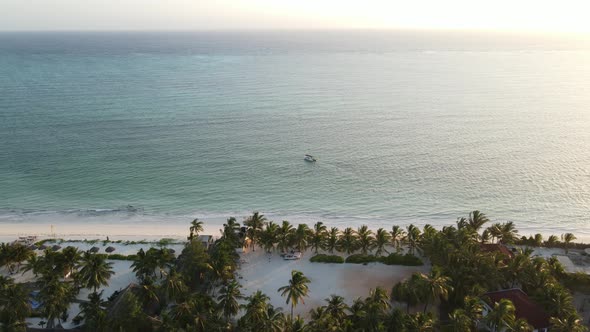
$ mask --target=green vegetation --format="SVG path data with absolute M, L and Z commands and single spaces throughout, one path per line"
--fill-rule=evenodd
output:
M 575 273 L 567 274 L 563 273 L 563 277 L 562 281 L 564 285 L 568 289 L 573 292 L 580 292 L 586 294 L 590 294 L 590 275 L 584 273 L 578 272 L 580 273 Z
M 110 260 L 117 260 L 130 261 L 134 261 L 137 259 L 137 255 L 135 254 L 130 255 L 116 254 L 108 254 L 107 257 Z
M 25 318 L 33 316 L 43 317 L 46 328 L 53 328 L 71 318 L 84 331 L 304 331 L 313 332 L 336 331 L 443 331 L 475 331 L 486 330 L 531 331 L 528 321 L 517 319 L 515 305 L 506 299 L 489 304 L 491 310 L 483 317 L 483 295 L 491 291 L 519 287 L 550 314 L 551 331 L 587 331 L 575 309 L 571 291 L 590 293 L 590 276 L 583 274 L 568 274 L 555 258 L 532 257 L 532 251 L 525 248 L 515 251 L 511 258 L 499 251 L 483 250 L 486 243 L 559 246 L 567 250 L 582 247 L 573 243 L 575 235 L 552 236 L 544 240 L 542 236 L 520 237 L 513 223 L 492 223 L 482 212 L 474 211 L 454 224 L 438 230 L 429 225 L 383 228 L 374 231 L 363 225 L 357 228 L 329 228 L 319 221 L 311 227 L 304 224 L 292 225 L 287 221 L 276 223 L 256 212 L 245 221 L 245 232 L 235 218 L 229 218 L 223 226 L 221 238 L 208 248 L 194 240 L 203 230 L 203 223 L 196 218 L 190 225 L 188 239 L 179 255 L 175 256 L 166 246 L 175 243 L 170 238 L 150 243 L 155 246 L 130 255 L 82 252 L 71 246 L 57 251 L 46 249 L 39 255 L 25 246 L 14 244 L 0 244 L 0 266 L 6 266 L 9 273 L 31 272 L 35 277 L 36 300 L 44 305 L 32 312 L 29 301 L 32 288 L 0 275 L 0 331 L 26 331 Z M 299 271 L 291 271 L 291 278 L 277 290 L 290 308 L 290 315 L 271 305 L 269 297 L 258 290 L 245 298 L 237 275 L 239 259 L 236 249 L 244 245 L 271 253 L 310 249 L 315 255 L 309 259 L 314 262 L 367 264 L 373 262 L 391 265 L 418 266 L 428 262 L 433 268 L 417 273 L 388 289 L 376 288 L 364 297 L 349 300 L 335 294 L 311 310 L 307 322 L 293 312 L 313 290 L 309 278 Z M 130 261 L 138 282 L 104 299 L 101 289 L 113 276 L 111 259 Z M 80 305 L 81 313 L 75 317 L 67 317 L 68 308 L 83 287 L 94 291 Z M 40 243 L 60 243 L 77 242 L 51 239 Z M 148 241 L 116 241 L 123 244 L 140 244 Z
M 421 259 L 413 255 L 409 254 L 402 255 L 397 253 L 392 253 L 387 256 L 381 256 L 357 254 L 352 255 L 347 257 L 345 261 L 347 263 L 360 264 L 364 264 L 376 262 L 382 263 L 388 265 L 420 266 L 424 264 Z
M 312 256 L 310 259 L 311 262 L 326 263 L 337 263 L 339 264 L 344 263 L 344 258 L 340 256 L 334 255 L 320 254 L 319 254 Z
M 379 262 L 388 265 L 392 265 L 415 266 L 420 266 L 424 265 L 423 261 L 419 258 L 413 255 L 407 254 L 403 255 L 396 253 L 392 253 L 387 256 L 379 257 L 378 256 Z

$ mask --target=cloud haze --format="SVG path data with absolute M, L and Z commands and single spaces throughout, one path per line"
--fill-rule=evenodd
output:
M 315 29 L 330 28 L 339 29 L 362 28 L 484 29 L 590 32 L 590 2 L 586 0 L 485 0 L 416 0 L 410 1 L 388 0 L 165 0 L 0 0 L 0 30 L 200 30 L 223 29 Z

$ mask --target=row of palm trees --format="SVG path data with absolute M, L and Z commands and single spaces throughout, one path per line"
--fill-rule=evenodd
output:
M 377 231 L 370 230 L 366 224 L 355 229 L 348 227 L 341 231 L 336 227 L 329 228 L 321 222 L 315 223 L 312 228 L 305 224 L 300 224 L 295 227 L 288 221 L 284 221 L 280 224 L 267 220 L 264 215 L 255 212 L 244 222 L 247 227 L 246 235 L 251 240 L 250 244 L 253 250 L 258 245 L 268 252 L 275 250 L 285 252 L 292 248 L 302 251 L 310 249 L 317 253 L 320 249 L 332 253 L 338 251 L 350 254 L 357 252 L 364 254 L 374 251 L 377 256 L 385 254 L 392 247 L 399 252 L 403 245 L 407 245 L 410 253 L 414 253 L 418 246 L 420 231 L 415 225 L 409 225 L 405 230 L 398 226 L 393 226 L 390 232 L 380 227 Z
M 321 222 L 315 223 L 311 228 L 306 224 L 293 225 L 286 220 L 279 224 L 269 220 L 263 215 L 255 211 L 244 223 L 247 227 L 246 235 L 251 240 L 250 244 L 253 250 L 257 245 L 269 252 L 275 250 L 284 252 L 292 248 L 303 251 L 311 248 L 316 254 L 320 249 L 332 253 L 338 251 L 350 254 L 358 251 L 363 254 L 374 252 L 377 257 L 390 252 L 387 250 L 392 248 L 398 252 L 405 246 L 410 254 L 420 252 L 423 237 L 438 231 L 430 225 L 426 225 L 422 230 L 411 223 L 405 228 L 395 225 L 389 231 L 383 228 L 374 231 L 363 225 L 355 229 L 348 227 L 342 230 L 335 227 L 329 228 Z M 527 242 L 527 238 L 518 238 L 518 231 L 513 222 L 496 223 L 486 228 L 480 233 L 483 225 L 489 222 L 488 216 L 476 210 L 470 213 L 468 217 L 457 219 L 457 228 L 467 228 L 472 230 L 481 243 L 499 243 L 506 244 Z M 559 238 L 553 234 L 543 243 L 541 234 L 536 234 L 534 238 L 541 245 L 553 246 L 560 243 Z M 567 253 L 568 245 L 576 239 L 572 233 L 566 233 L 560 236 Z M 227 221 L 236 230 L 240 228 L 233 217 Z

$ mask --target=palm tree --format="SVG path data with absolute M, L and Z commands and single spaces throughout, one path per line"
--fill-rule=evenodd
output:
M 234 247 L 237 247 L 240 243 L 240 237 L 238 233 L 239 233 L 240 229 L 240 225 L 234 217 L 230 217 L 224 225 L 222 233 L 222 237 L 226 239 L 231 242 Z
M 190 233 L 188 239 L 190 241 L 194 240 L 192 239 L 198 237 L 199 233 L 204 231 L 203 225 L 204 223 L 196 218 L 191 222 L 191 225 L 189 229 Z
M 239 300 L 244 298 L 240 290 L 241 286 L 237 281 L 233 280 L 226 285 L 221 288 L 220 293 L 218 297 L 220 307 L 221 307 L 227 323 L 231 317 L 237 315 L 240 307 L 238 301 Z
M 470 319 L 467 315 L 463 309 L 456 309 L 449 314 L 449 321 L 448 332 L 456 332 L 471 331 L 472 323 Z
M 422 300 L 423 296 L 422 292 L 424 291 L 423 284 L 423 280 L 421 274 L 415 272 L 409 279 L 403 282 L 399 282 L 392 288 L 391 295 L 391 301 L 406 302 L 406 313 L 409 313 L 410 307 L 417 304 Z
M 500 223 L 496 223 L 491 226 L 487 228 L 488 231 L 492 239 L 492 242 L 495 242 L 496 239 L 500 239 L 502 236 L 502 226 Z
M 115 274 L 112 267 L 113 263 L 107 262 L 107 255 L 95 254 L 89 252 L 85 252 L 81 260 L 79 275 L 79 279 L 86 288 L 92 288 L 95 293 L 100 286 L 107 286 L 111 276 Z
M 574 314 L 572 314 L 564 318 L 552 317 L 550 318 L 551 330 L 553 332 L 584 332 L 589 331 L 587 327 L 583 325 L 582 320 Z
M 385 247 L 390 241 L 391 237 L 389 233 L 384 229 L 383 228 L 379 228 L 376 233 L 375 236 L 375 245 L 376 251 L 375 253 L 377 256 L 381 256 L 383 252 L 388 253 L 388 252 L 385 248 Z
M 405 326 L 408 332 L 427 332 L 434 331 L 435 321 L 431 313 L 426 314 L 424 313 L 415 313 L 417 314 L 408 315 L 406 321 Z
M 140 301 L 144 308 L 148 308 L 152 306 L 157 306 L 160 302 L 159 291 L 159 287 L 157 286 L 152 278 L 146 278 L 141 281 L 138 288 L 139 290 L 138 297 Z
M 556 283 L 549 283 L 543 286 L 542 293 L 542 298 L 543 298 L 547 308 L 550 308 L 549 314 L 553 316 L 564 317 L 570 313 L 575 310 L 572 297 L 568 290 L 564 288 L 560 285 Z
M 43 270 L 47 268 L 46 263 L 44 258 L 40 258 L 40 257 L 36 255 L 32 255 L 23 266 L 22 273 L 23 274 L 24 274 L 29 271 L 32 271 L 33 275 L 36 277 L 43 272 Z
M 470 296 L 466 296 L 464 299 L 464 309 L 465 313 L 470 320 L 472 324 L 470 329 L 475 330 L 479 324 L 479 322 L 482 318 L 483 308 L 481 301 L 478 297 Z
M 245 311 L 244 316 L 240 320 L 239 325 L 255 326 L 259 326 L 261 325 L 269 305 L 268 302 L 270 298 L 259 290 L 253 294 L 246 298 L 247 302 L 246 304 L 242 306 Z
M 289 249 L 293 241 L 294 227 L 287 221 L 283 221 L 281 227 L 277 231 L 277 249 L 282 252 L 287 252 Z
M 60 263 L 64 270 L 62 272 L 64 277 L 73 274 L 74 270 L 78 265 L 81 259 L 82 255 L 80 251 L 76 247 L 68 246 L 62 250 L 60 257 Z
M 278 292 L 281 292 L 281 296 L 287 296 L 286 304 L 291 303 L 291 320 L 293 317 L 293 313 L 294 307 L 300 302 L 305 303 L 303 298 L 307 296 L 309 291 L 308 284 L 311 282 L 308 278 L 304 276 L 302 272 L 293 270 L 291 274 L 292 276 L 290 280 L 289 279 L 289 284 L 278 289 Z
M 56 275 L 47 275 L 49 276 L 44 276 L 41 282 L 42 286 L 38 295 L 39 302 L 43 303 L 41 311 L 42 317 L 47 318 L 47 328 L 55 328 L 54 324 L 56 319 L 58 320 L 58 324 L 61 324 L 61 317 L 68 310 L 71 300 L 72 302 L 75 298 L 74 290 L 71 283 L 64 283 L 59 281 Z
M 431 301 L 433 302 L 439 299 L 448 299 L 449 292 L 452 291 L 452 287 L 450 285 L 450 278 L 442 274 L 441 269 L 434 267 L 429 275 L 420 274 L 423 280 L 425 300 L 424 312 L 426 312 L 429 302 Z
M 492 332 L 501 331 L 506 328 L 512 325 L 515 320 L 515 308 L 511 301 L 507 299 L 501 299 L 500 301 L 494 304 L 493 310 L 489 312 L 485 319 L 488 325 Z
M 393 246 L 395 247 L 397 252 L 399 252 L 403 240 L 405 236 L 405 232 L 400 226 L 396 225 L 394 225 L 393 227 L 392 225 L 392 230 L 390 233 Z
M 156 258 L 154 256 L 152 251 L 148 250 L 147 254 L 141 247 L 135 257 L 131 266 L 133 272 L 135 272 L 138 279 L 142 280 L 150 277 L 155 274 L 155 270 L 157 266 Z
M 259 241 L 261 246 L 269 253 L 274 249 L 274 245 L 277 240 L 277 236 L 279 228 L 279 226 L 273 222 L 271 220 L 262 232 L 260 232 Z
M 330 314 L 334 318 L 338 320 L 344 320 L 346 316 L 346 310 L 348 310 L 348 306 L 347 306 L 343 297 L 336 295 L 332 295 L 328 298 L 324 300 L 327 301 L 326 312 Z
M 517 319 L 508 327 L 509 331 L 514 332 L 533 332 L 534 327 L 530 325 L 526 320 L 527 319 L 519 318 L 521 319 Z
M 17 272 L 20 271 L 20 266 L 22 261 L 26 261 L 27 260 L 32 256 L 34 255 L 34 252 L 29 248 L 21 244 L 17 244 L 10 245 L 10 257 L 11 263 L 17 263 Z
M 561 235 L 561 240 L 563 241 L 565 250 L 565 253 L 568 254 L 569 248 L 568 248 L 570 243 L 577 239 L 572 233 L 566 233 Z
M 107 313 L 105 308 L 109 302 L 101 300 L 102 295 L 102 291 L 99 293 L 90 293 L 88 296 L 88 301 L 80 303 L 80 308 L 79 319 L 84 319 L 84 331 L 93 331 L 102 332 L 107 331 Z
M 545 243 L 547 247 L 553 247 L 559 242 L 559 238 L 555 235 L 551 235 Z
M 184 293 L 188 291 L 188 288 L 183 281 L 181 275 L 174 270 L 172 270 L 167 274 L 162 286 L 168 300 L 175 300 Z
M 489 221 L 488 217 L 483 213 L 477 210 L 475 210 L 469 214 L 468 225 L 468 227 L 472 229 L 474 232 L 478 233 L 482 226 Z
M 534 246 L 539 247 L 541 247 L 543 244 L 543 238 L 542 234 L 536 233 L 538 234 L 535 234 L 533 239 L 534 245 Z
M 341 234 L 339 241 L 339 248 L 349 254 L 353 253 L 356 250 L 357 246 L 357 239 L 355 233 L 353 229 L 349 227 L 347 227 Z
M 162 279 L 166 269 L 172 268 L 175 258 L 174 254 L 167 248 L 162 248 L 158 249 L 154 248 L 150 248 L 147 253 L 147 255 L 153 257 L 154 265 L 159 269 L 160 273 L 160 279 Z
M 7 331 L 18 331 L 22 327 L 23 332 L 26 327 L 25 318 L 29 316 L 31 312 L 31 307 L 28 300 L 29 294 L 28 290 L 21 284 L 14 284 L 11 279 L 0 276 L 1 280 L 0 281 L 0 326 L 4 326 Z
M 358 245 L 362 253 L 363 254 L 367 254 L 367 252 L 371 249 L 373 242 L 374 239 L 372 235 L 373 233 L 368 227 L 367 225 L 361 225 L 357 230 L 358 241 Z
M 518 231 L 515 227 L 514 223 L 510 221 L 501 225 L 501 238 L 500 242 L 506 244 L 513 243 L 518 237 Z
M 256 331 L 267 332 L 281 332 L 285 331 L 286 320 L 284 315 L 280 309 L 280 308 L 276 309 L 271 305 L 269 305 L 264 313 L 262 323 L 259 328 L 260 329 L 256 328 Z M 291 321 L 293 321 L 293 317 L 291 317 Z
M 313 230 L 311 235 L 310 242 L 311 248 L 315 251 L 316 255 L 318 253 L 318 249 L 323 246 L 324 241 L 326 237 L 327 227 L 322 223 L 324 222 L 318 222 L 314 225 Z
M 257 212 L 253 212 L 253 215 L 249 217 L 245 220 L 245 225 L 248 227 L 247 234 L 251 241 L 251 246 L 253 251 L 255 251 L 255 245 L 259 238 L 259 235 L 262 230 L 264 225 L 267 220 L 265 216 L 256 211 Z
M 308 239 L 310 231 L 309 227 L 305 224 L 299 224 L 296 230 L 295 231 L 293 238 L 294 239 L 294 243 L 298 250 L 302 252 L 306 250 L 308 246 Z
M 326 241 L 325 239 L 324 249 L 331 253 L 332 254 L 337 247 L 338 245 L 339 236 L 339 232 L 338 228 L 334 227 L 333 227 L 327 232 Z
M 418 243 L 420 239 L 420 233 L 421 235 L 420 229 L 415 226 L 411 223 L 407 228 L 407 232 L 406 239 L 409 249 L 409 253 L 413 255 L 418 247 Z

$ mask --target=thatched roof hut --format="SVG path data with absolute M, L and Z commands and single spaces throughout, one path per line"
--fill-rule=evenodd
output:
M 110 246 L 106 248 L 105 251 L 105 252 L 110 253 L 116 250 L 116 248 L 111 246 Z
M 92 247 L 89 251 L 92 253 L 96 253 L 99 252 L 100 248 L 95 246 L 96 247 Z
M 55 245 L 50 248 L 54 251 L 60 250 L 62 247 L 58 245 Z
M 40 250 L 44 250 L 48 248 L 46 245 L 43 244 L 39 246 L 38 249 Z

